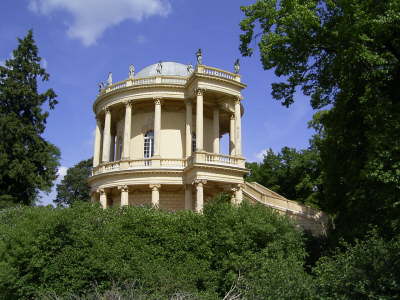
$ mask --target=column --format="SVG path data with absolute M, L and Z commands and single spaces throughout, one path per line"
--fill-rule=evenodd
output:
M 220 143 L 219 124 L 219 110 L 218 106 L 215 106 L 213 110 L 213 153 L 218 154 L 220 153 Z
M 118 188 L 121 192 L 120 207 L 127 206 L 129 205 L 129 195 L 128 186 L 126 185 L 122 186 L 119 186 Z
M 203 94 L 204 90 L 202 89 L 197 89 L 196 92 L 197 96 L 196 103 L 196 151 L 203 151 Z
M 240 184 L 236 187 L 235 192 L 235 203 L 236 205 L 240 205 L 242 203 L 243 199 L 243 194 L 242 185 Z
M 110 150 L 110 157 L 109 161 L 115 161 L 115 147 L 116 143 L 115 142 L 116 138 L 115 135 L 111 135 Z
M 155 106 L 154 119 L 154 154 L 155 158 L 160 156 L 160 152 L 161 140 L 160 142 L 161 136 L 161 99 L 159 98 L 155 98 L 157 99 L 154 99 Z
M 126 160 L 130 158 L 130 151 L 131 131 L 131 126 L 132 106 L 132 102 L 128 100 L 125 104 L 125 116 L 124 131 L 123 146 L 123 150 L 122 159 Z
M 152 192 L 151 203 L 153 207 L 158 208 L 159 206 L 159 190 L 161 186 L 160 184 L 150 184 L 149 187 L 151 188 Z
M 107 207 L 107 195 L 105 191 L 105 189 L 99 189 L 100 197 L 100 203 L 103 209 L 106 209 Z
M 95 135 L 94 148 L 93 163 L 93 167 L 95 167 L 99 165 L 101 157 L 100 159 L 101 138 L 101 123 L 99 119 L 97 117 L 96 119 L 96 124 Z
M 105 162 L 109 162 L 110 160 L 111 137 L 111 113 L 109 108 L 108 106 L 105 110 L 105 121 L 103 137 L 103 154 L 102 161 Z
M 231 114 L 230 119 L 230 125 L 229 142 L 229 152 L 231 156 L 235 155 L 235 118 L 234 114 Z
M 186 153 L 186 158 L 191 156 L 192 154 L 192 101 L 189 99 L 187 99 L 186 102 L 186 148 L 185 155 Z
M 235 100 L 235 141 L 236 143 L 235 148 L 235 152 L 236 156 L 240 156 L 242 155 L 241 138 L 241 114 L 240 97 L 237 97 Z
M 203 189 L 205 184 L 206 184 L 206 180 L 195 180 L 196 190 L 196 204 L 195 211 L 200 213 L 201 212 L 203 211 L 204 203 L 204 193 Z
M 92 191 L 91 194 L 91 203 L 96 203 L 97 201 L 97 193 L 94 191 Z
M 185 209 L 187 210 L 191 210 L 193 209 L 192 200 L 192 186 L 188 184 L 186 184 L 185 187 Z

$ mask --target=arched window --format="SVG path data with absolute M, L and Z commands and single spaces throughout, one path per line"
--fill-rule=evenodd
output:
M 192 152 L 195 152 L 196 150 L 196 134 L 194 133 L 192 133 Z
M 154 132 L 151 130 L 147 132 L 144 137 L 144 158 L 149 158 L 153 156 L 154 154 Z

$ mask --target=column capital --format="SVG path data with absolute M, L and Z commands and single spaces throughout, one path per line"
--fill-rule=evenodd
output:
M 232 113 L 230 115 L 230 120 L 234 120 L 235 119 L 235 115 L 236 114 Z
M 202 186 L 206 184 L 207 182 L 207 180 L 203 179 L 195 179 L 193 182 L 194 185 L 198 186 Z
M 132 109 L 133 105 L 133 100 L 126 100 L 128 101 L 124 101 L 124 105 L 127 106 L 125 107 L 130 106 Z
M 206 89 L 204 88 L 195 88 L 194 90 L 194 94 L 197 96 L 202 96 L 206 91 Z
M 157 105 L 161 105 L 162 103 L 162 97 L 153 97 L 154 104 Z
M 98 192 L 101 196 L 102 195 L 106 194 L 106 192 L 104 188 L 99 188 L 98 190 L 97 188 L 97 194 Z
M 128 188 L 129 189 L 127 185 L 121 185 L 123 186 L 118 186 L 118 190 L 120 190 L 122 192 L 128 192 Z
M 110 113 L 111 111 L 110 106 L 107 106 L 103 108 L 103 111 L 106 113 Z
M 185 104 L 193 104 L 193 100 L 191 98 L 187 98 L 184 100 Z
M 156 191 L 157 191 L 161 188 L 161 184 L 150 184 L 149 187 L 151 190 Z
M 234 96 L 233 99 L 234 99 L 234 103 L 236 104 L 240 104 L 240 101 L 243 99 L 242 96 Z

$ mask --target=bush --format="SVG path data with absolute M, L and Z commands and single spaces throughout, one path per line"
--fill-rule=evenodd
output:
M 0 298 L 20 298 L 24 299 L 54 294 L 59 296 L 82 295 L 96 291 L 105 291 L 129 283 L 138 282 L 142 291 L 156 299 L 166 299 L 177 293 L 192 295 L 197 299 L 215 299 L 226 294 L 240 274 L 242 279 L 236 285 L 244 293 L 250 294 L 255 282 L 260 279 L 265 286 L 261 292 L 268 288 L 282 291 L 294 285 L 305 275 L 301 268 L 304 262 L 305 253 L 301 236 L 287 219 L 264 207 L 245 204 L 235 207 L 220 201 L 206 205 L 203 215 L 187 211 L 173 213 L 147 208 L 133 207 L 102 210 L 99 206 L 82 203 L 69 208 L 27 207 L 0 211 Z M 261 270 L 281 270 L 278 275 L 274 271 L 261 276 Z M 293 265 L 296 271 L 293 275 Z M 268 276 L 274 280 L 269 281 Z
M 373 232 L 365 240 L 356 242 L 355 245 L 343 244 L 345 251 L 338 251 L 331 257 L 322 257 L 317 264 L 314 270 L 316 276 L 315 285 L 320 297 L 324 299 L 398 299 L 400 292 L 400 241 L 399 237 L 389 241 L 386 241 Z

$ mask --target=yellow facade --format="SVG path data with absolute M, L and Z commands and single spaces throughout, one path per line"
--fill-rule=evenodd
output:
M 279 211 L 292 214 L 302 227 L 307 228 L 303 223 L 317 224 L 319 232 L 323 223 L 318 211 L 307 211 L 300 205 L 289 207 L 286 199 L 279 195 L 271 197 L 265 189 L 244 182 L 243 177 L 246 173 L 245 160 L 242 155 L 242 143 L 241 118 L 244 112 L 241 92 L 245 85 L 241 82 L 240 75 L 200 64 L 193 69 L 186 65 L 170 62 L 163 62 L 146 67 L 136 75 L 130 72 L 128 79 L 114 84 L 109 79 L 108 86 L 102 86 L 93 106 L 97 121 L 95 143 L 93 173 L 89 180 L 93 202 L 100 202 L 103 207 L 131 205 L 151 205 L 169 210 L 190 209 L 201 212 L 205 202 L 221 192 L 231 193 L 233 203 L 239 204 L 244 199 L 269 205 Z M 220 140 L 223 135 L 229 135 L 229 153 L 221 154 Z M 286 209 L 280 209 L 285 202 Z

